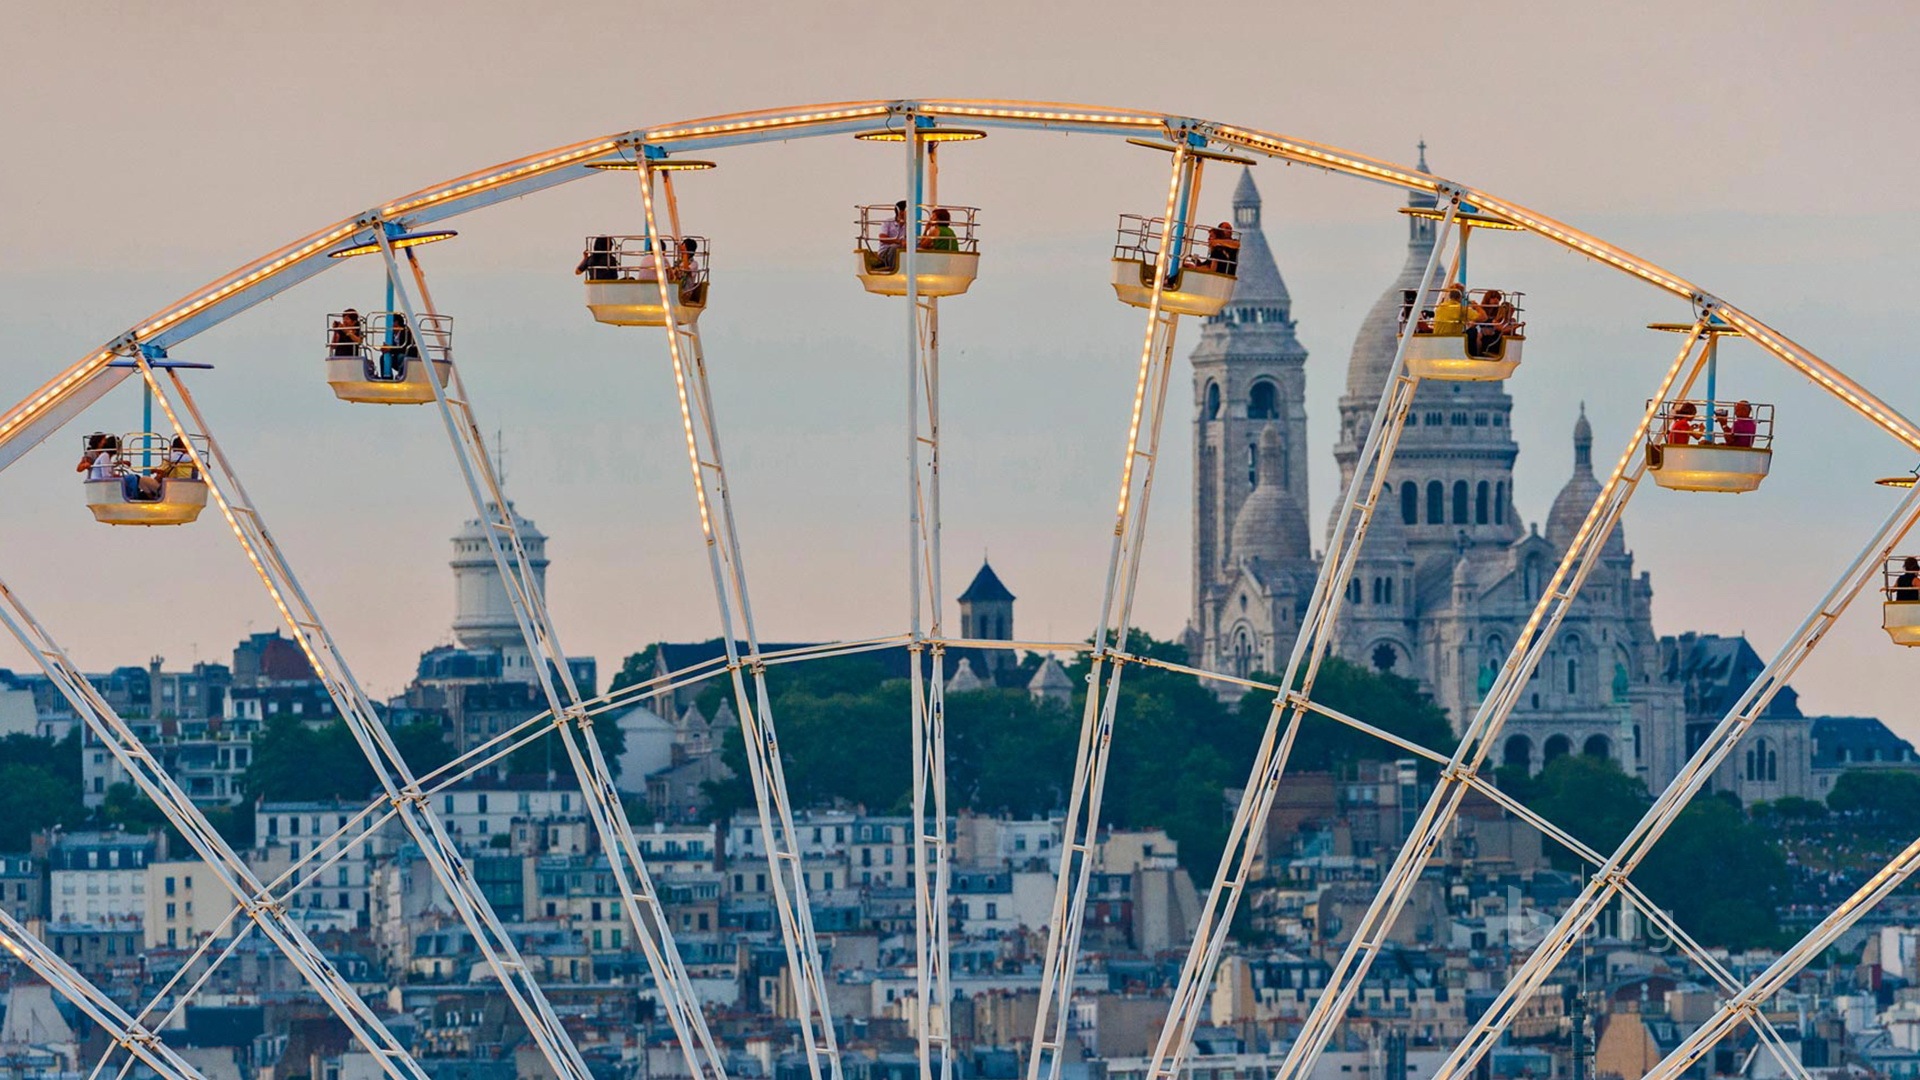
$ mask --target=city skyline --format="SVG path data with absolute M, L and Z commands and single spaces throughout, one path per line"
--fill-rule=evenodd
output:
M 844 206 L 896 182 L 884 151 L 854 144 L 745 150 L 683 186 L 689 212 L 713 221 L 721 291 L 707 320 L 764 633 L 771 637 L 856 637 L 889 629 L 904 616 L 896 334 L 840 268 Z M 1202 115 L 1254 121 L 1406 161 L 1424 136 L 1438 171 L 1505 192 L 1657 258 L 1763 314 L 1901 405 L 1894 365 L 1900 319 L 1891 270 L 1910 244 L 1890 183 L 1868 170 L 1821 177 L 1818 199 L 1771 159 L 1833 152 L 1837 123 L 1780 120 L 1845 115 L 1873 65 L 1846 53 L 1849 77 L 1753 88 L 1765 105 L 1701 128 L 1682 106 L 1651 112 L 1634 147 L 1683 152 L 1650 164 L 1608 135 L 1617 109 L 1576 108 L 1581 124 L 1555 123 L 1547 84 L 1513 118 L 1529 152 L 1484 155 L 1476 126 L 1434 111 L 1356 110 L 1323 88 L 1302 124 L 1234 100 L 1242 76 L 1164 89 Z M 949 310 L 949 579 L 971 571 L 973 551 L 991 549 L 1023 598 L 1023 624 L 1052 640 L 1077 641 L 1090 630 L 1139 321 L 1104 295 L 1101 266 L 1112 214 L 1153 207 L 1159 185 L 1152 162 L 1068 137 L 1005 136 L 950 152 L 945 183 L 988 208 L 990 254 L 979 292 Z M 595 654 L 608 670 L 648 641 L 714 634 L 658 343 L 587 325 L 566 267 L 582 234 L 633 216 L 631 190 L 610 178 L 476 218 L 459 242 L 422 254 L 459 329 L 483 422 L 505 430 L 512 493 L 554 539 L 556 619 L 571 652 Z M 244 101 L 215 95 L 199 107 L 230 110 L 258 151 L 211 182 L 165 154 L 214 151 L 227 128 L 185 131 L 142 149 L 162 164 L 139 186 L 91 175 L 63 196 L 90 211 L 62 214 L 43 173 L 23 172 L 6 198 L 47 212 L 14 219 L 10 247 L 39 268 L 5 298 L 17 352 L 0 388 L 15 397 L 125 322 L 249 254 L 371 199 L 574 134 L 781 100 L 744 73 L 716 96 L 677 86 L 633 112 L 592 106 L 535 78 L 499 123 L 456 125 L 448 103 L 433 138 L 367 155 L 362 88 L 283 107 L 279 125 L 253 125 Z M 318 316 L 375 291 L 366 269 L 340 269 L 188 347 L 220 368 L 194 383 L 359 671 L 377 689 L 396 691 L 451 609 L 440 553 L 465 509 L 432 423 L 333 403 L 318 386 Z M 1655 628 L 1748 632 L 1764 654 L 1889 503 L 1883 492 L 1825 483 L 1830 465 L 1785 441 L 1799 429 L 1862 478 L 1902 469 L 1906 452 L 1832 411 L 1777 365 L 1750 365 L 1756 390 L 1793 404 L 1771 490 L 1738 504 L 1640 497 L 1627 515 L 1636 554 L 1656 579 Z M 86 523 L 63 480 L 72 448 L 56 439 L 0 478 L 17 526 L 0 539 L 0 569 L 91 667 L 163 653 L 187 661 L 272 616 L 215 523 L 131 542 Z M 1565 475 L 1559 447 L 1574 407 L 1588 399 L 1603 462 L 1665 355 L 1665 342 L 1634 328 L 1676 307 L 1532 243 L 1483 252 L 1537 300 L 1535 360 L 1516 378 L 1517 504 L 1542 508 Z M 1257 171 L 1305 342 L 1316 539 L 1337 484 L 1328 456 L 1342 361 L 1361 313 L 1398 263 L 1393 194 L 1268 164 Z M 1857 611 L 1797 681 L 1818 710 L 1872 712 L 1912 734 L 1896 690 L 1902 660 Z M 1186 449 L 1176 443 L 1159 485 L 1137 622 L 1164 637 L 1179 634 L 1187 607 Z M 13 119 L 26 146 L 117 114 L 50 97 L 42 113 Z M 813 173 L 795 220 L 766 183 L 783 153 Z M 1713 59 L 1676 78 L 1706 102 L 1737 84 L 1734 66 Z M 1402 87 L 1411 56 L 1453 40 L 1395 44 L 1369 77 Z M 138 396 L 122 389 L 81 420 L 82 427 L 128 427 Z M 354 166 L 336 183 L 292 162 L 290 139 Z M 1148 101 L 1152 85 L 1103 86 L 1052 96 Z M 1757 45 L 1794 32 L 1792 16 L 1742 23 Z M 1857 287 L 1804 296 L 1829 265 L 1860 276 Z M 1005 53 L 971 77 L 1033 78 Z M 1808 72 L 1840 64 L 1844 54 L 1812 48 L 1796 55 Z M 441 88 L 425 73 L 407 77 L 429 115 Z M 62 35 L 45 58 L 25 61 L 10 77 L 49 75 Z M 528 72 L 566 70 L 567 56 L 535 50 Z M 1228 188 L 1216 171 L 1203 204 L 1224 214 Z M 884 33 L 863 30 L 846 49 L 886 49 Z M 814 97 L 851 96 L 863 80 L 822 84 Z M 230 213 L 159 213 L 162 198 Z M 1621 364 L 1627 388 L 1584 374 Z M 248 402 L 286 402 L 268 424 Z M 1762 529 L 1773 543 L 1762 553 L 1739 540 Z M 1721 527 L 1710 553 L 1690 537 Z M 1767 580 L 1766 604 L 1740 583 Z M 1888 131 L 1887 153 L 1912 152 Z

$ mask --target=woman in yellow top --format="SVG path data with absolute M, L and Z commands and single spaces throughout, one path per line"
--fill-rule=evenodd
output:
M 1431 325 L 1433 334 L 1444 336 L 1460 335 L 1464 333 L 1468 320 L 1468 313 L 1463 284 L 1456 282 L 1446 286 L 1441 300 L 1435 307 Z

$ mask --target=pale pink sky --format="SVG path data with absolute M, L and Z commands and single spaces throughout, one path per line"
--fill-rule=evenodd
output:
M 1911 338 L 1917 21 L 1909 5 L 1470 4 L 1436 22 L 1430 5 L 899 5 L 423 4 L 62 6 L 5 3 L 11 49 L 0 78 L 8 166 L 0 176 L 0 400 L 11 401 L 136 319 L 254 255 L 362 207 L 489 163 L 592 135 L 716 112 L 853 98 L 925 95 L 1082 101 L 1174 111 L 1289 133 L 1405 161 L 1423 136 L 1435 169 L 1574 222 L 1743 303 L 1917 416 Z M 861 294 L 844 264 L 851 205 L 894 198 L 899 168 L 885 150 L 840 139 L 737 149 L 682 189 L 687 216 L 715 240 L 715 304 L 704 321 L 764 637 L 810 639 L 889 632 L 903 624 L 905 578 L 898 307 Z M 950 596 L 990 547 L 1028 636 L 1084 637 L 1097 603 L 1141 317 L 1113 302 L 1103 275 L 1113 215 L 1159 207 L 1161 160 L 1105 139 L 1002 133 L 947 157 L 946 197 L 981 206 L 988 254 L 979 286 L 944 310 Z M 424 253 L 483 420 L 506 430 L 511 490 L 552 539 L 551 600 L 565 645 L 611 666 L 650 640 L 708 637 L 716 628 L 659 337 L 591 325 L 569 272 L 583 233 L 631 230 L 637 213 L 631 181 L 607 176 L 460 220 L 461 240 Z M 177 351 L 220 366 L 194 386 L 364 682 L 378 694 L 399 690 L 420 650 L 444 638 L 451 606 L 447 539 L 468 511 L 432 411 L 342 406 L 320 382 L 321 314 L 377 301 L 378 267 L 353 264 L 300 287 Z M 1737 500 L 1646 492 L 1627 515 L 1628 541 L 1653 577 L 1659 630 L 1747 631 L 1767 654 L 1893 502 L 1865 479 L 1911 466 L 1911 457 L 1780 369 L 1732 346 L 1726 378 L 1780 406 L 1780 453 L 1766 490 Z M 140 533 L 90 525 L 71 479 L 72 436 L 64 435 L 0 476 L 0 571 L 88 666 L 217 658 L 273 616 L 222 526 Z M 1529 238 L 1478 247 L 1475 266 L 1529 291 L 1535 342 L 1514 391 L 1522 515 L 1537 521 L 1568 472 L 1568 426 L 1584 399 L 1610 459 L 1672 343 L 1635 328 L 1681 307 Z M 1354 328 L 1402 260 L 1399 193 L 1270 163 L 1255 170 L 1309 360 L 1315 522 L 1333 500 L 1332 421 Z M 1871 607 L 1853 612 L 1795 682 L 1812 712 L 1871 712 L 1920 737 L 1908 687 L 1920 657 L 1886 645 Z M 1177 385 L 1138 612 L 1146 629 L 1174 635 L 1189 609 L 1187 388 Z M 131 388 L 99 404 L 76 428 L 132 428 L 139 404 Z

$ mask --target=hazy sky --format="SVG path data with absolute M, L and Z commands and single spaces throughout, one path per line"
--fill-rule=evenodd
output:
M 673 4 L 0 5 L 15 45 L 1 70 L 0 399 L 9 403 L 142 316 L 257 254 L 356 210 L 469 170 L 579 138 L 707 114 L 820 101 L 925 95 L 1083 101 L 1186 113 L 1305 137 L 1407 162 L 1424 136 L 1434 169 L 1576 223 L 1738 301 L 1919 416 L 1912 370 L 1916 19 L 1910 4 L 1469 4 L 1435 20 L 1432 5 L 676 5 Z M 689 227 L 713 237 L 715 282 L 705 333 L 764 638 L 793 640 L 892 633 L 905 622 L 900 310 L 857 289 L 848 261 L 852 205 L 897 198 L 898 152 L 837 138 L 732 150 L 681 188 Z M 944 310 L 948 595 L 962 588 L 986 549 L 1014 593 L 1022 636 L 1084 637 L 1097 605 L 1142 316 L 1114 302 L 1104 276 L 1114 215 L 1160 209 L 1165 160 L 1110 139 L 1006 133 L 952 150 L 942 169 L 946 200 L 982 206 L 983 279 Z M 612 174 L 459 220 L 462 239 L 423 252 L 482 420 L 505 431 L 510 491 L 551 538 L 551 600 L 564 644 L 611 666 L 650 640 L 709 637 L 716 629 L 661 336 L 593 325 L 570 272 L 584 233 L 636 231 L 633 181 Z M 470 511 L 434 412 L 337 404 L 322 382 L 323 313 L 379 302 L 379 266 L 360 259 L 175 350 L 219 366 L 195 390 L 365 684 L 379 695 L 399 690 L 420 650 L 445 638 L 452 604 L 447 539 Z M 1775 475 L 1760 494 L 1736 498 L 1643 491 L 1627 515 L 1627 540 L 1653 578 L 1657 629 L 1747 632 L 1768 655 L 1894 501 L 1867 479 L 1911 467 L 1913 457 L 1753 350 L 1727 346 L 1722 387 L 1780 407 Z M 129 385 L 0 477 L 0 571 L 88 667 L 225 658 L 238 635 L 274 625 L 271 609 L 218 520 L 181 530 L 113 530 L 90 523 L 71 472 L 79 431 L 135 427 L 139 395 Z M 1674 343 L 1637 327 L 1685 308 L 1529 237 L 1490 237 L 1476 248 L 1475 273 L 1529 292 L 1532 342 L 1514 392 L 1521 514 L 1537 521 L 1570 469 L 1569 428 L 1584 399 L 1609 462 Z M 1333 499 L 1333 410 L 1358 319 L 1401 264 L 1400 193 L 1270 162 L 1255 171 L 1308 360 L 1316 533 Z M 1856 608 L 1795 681 L 1810 712 L 1875 714 L 1920 737 L 1909 686 L 1920 656 L 1888 646 L 1871 603 Z M 1190 397 L 1182 364 L 1155 503 L 1138 620 L 1157 635 L 1177 634 L 1189 611 Z M 1205 202 L 1224 211 L 1231 180 L 1216 173 Z M 28 664 L 8 642 L 0 666 Z

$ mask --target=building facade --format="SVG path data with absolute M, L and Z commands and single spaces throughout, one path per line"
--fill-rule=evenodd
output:
M 1569 475 L 1540 525 L 1528 526 L 1514 500 L 1513 467 L 1520 451 L 1511 427 L 1513 400 L 1504 382 L 1425 381 L 1418 388 L 1337 623 L 1334 651 L 1349 661 L 1413 679 L 1447 712 L 1457 732 L 1470 723 L 1601 488 L 1593 467 L 1592 432 L 1583 412 L 1573 419 Z M 1195 456 L 1193 606 L 1185 642 L 1203 667 L 1243 676 L 1283 670 L 1320 567 L 1307 520 L 1305 362 L 1287 289 L 1261 230 L 1260 196 L 1244 173 L 1232 206 L 1244 243 L 1239 286 L 1226 310 L 1207 320 L 1193 358 Z M 1622 527 L 1617 525 L 1505 725 L 1494 763 L 1536 771 L 1557 755 L 1584 753 L 1610 758 L 1657 790 L 1669 781 L 1719 716 L 1724 693 L 1704 694 L 1700 674 L 1653 632 L 1651 576 L 1637 570 Z M 1334 448 L 1344 489 L 1350 483 L 1393 368 L 1403 294 L 1417 288 L 1435 243 L 1435 222 L 1411 216 L 1404 266 L 1365 315 L 1349 356 Z M 1823 794 L 1810 772 L 1815 742 L 1789 699 L 1756 726 L 1753 770 L 1737 755 L 1715 785 L 1752 799 Z M 1730 693 L 1736 699 L 1759 667 L 1757 659 Z M 1433 196 L 1414 194 L 1410 207 L 1433 208 Z

